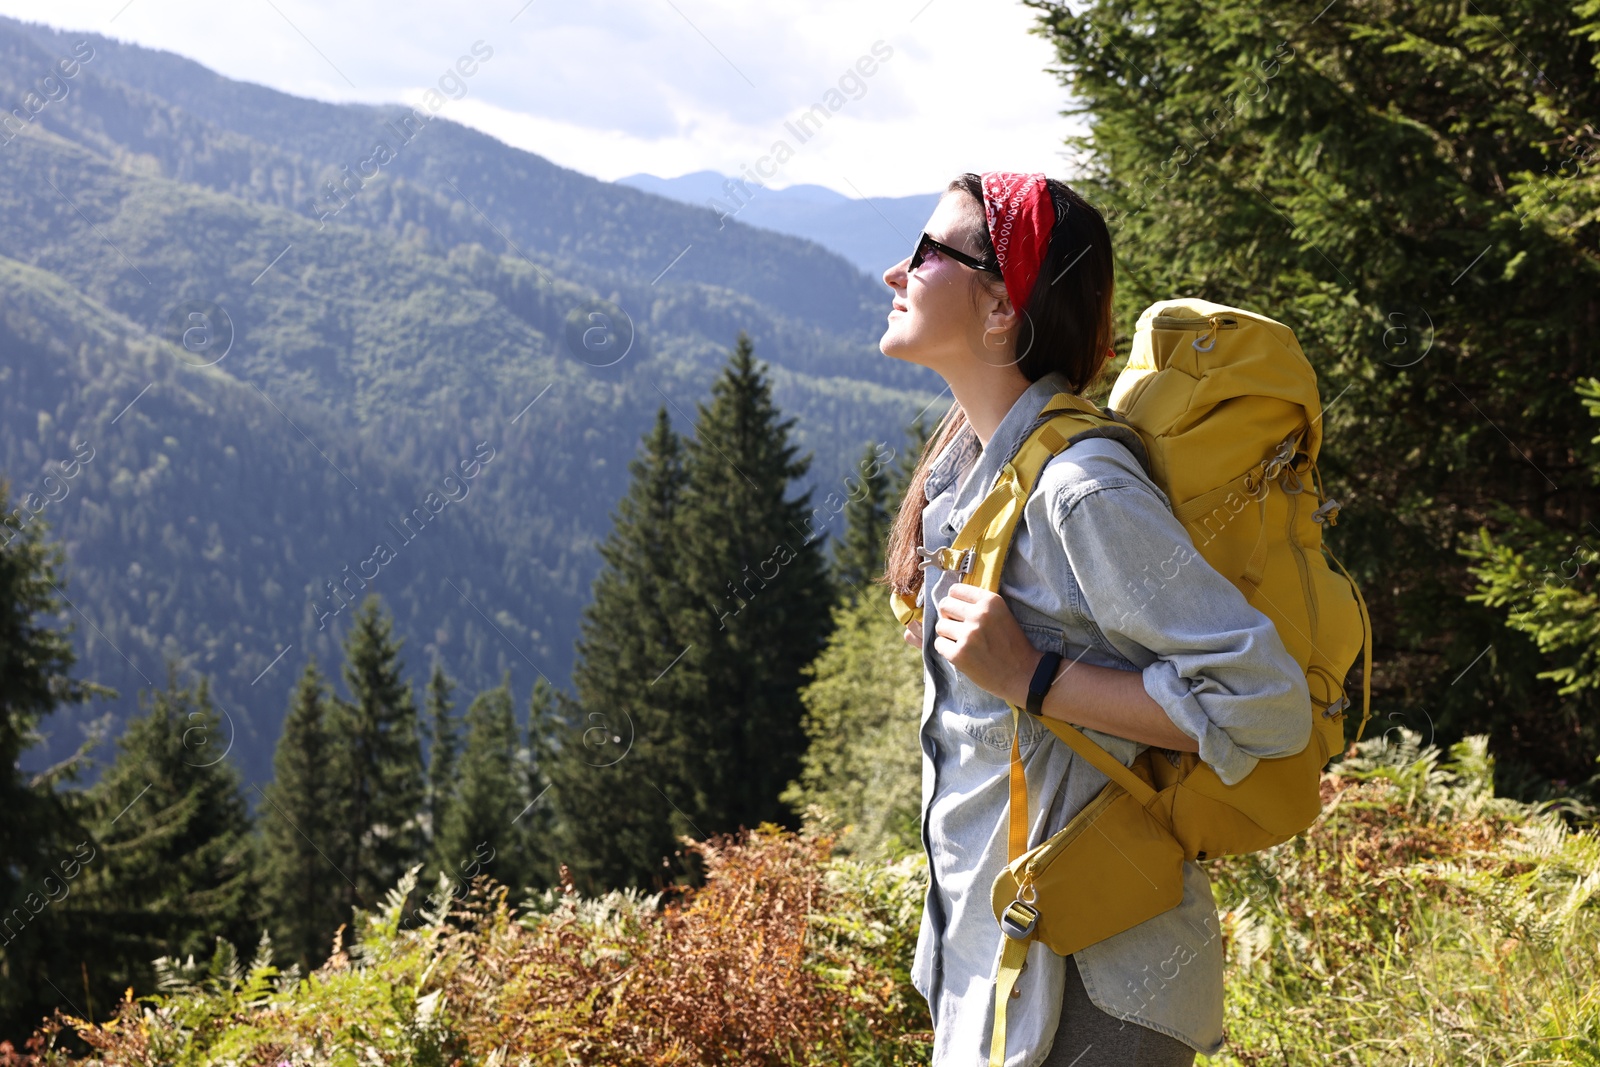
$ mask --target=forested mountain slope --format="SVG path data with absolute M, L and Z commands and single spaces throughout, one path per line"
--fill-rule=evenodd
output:
M 332 662 L 343 617 L 329 583 L 382 595 L 395 613 L 414 680 L 437 655 L 469 691 L 494 685 L 506 668 L 524 688 L 540 674 L 565 684 L 578 615 L 598 564 L 593 547 L 626 483 L 626 464 L 659 406 L 683 429 L 740 329 L 751 335 L 801 447 L 816 452 L 811 478 L 820 505 L 869 441 L 901 448 L 907 423 L 937 395 L 935 378 L 877 353 L 882 286 L 814 244 L 730 223 L 719 231 L 714 213 L 582 176 L 437 117 L 413 118 L 407 143 L 393 133 L 411 109 L 326 105 L 227 80 L 176 56 L 0 19 L 0 98 L 20 108 L 0 137 L 0 258 L 7 296 L 0 314 L 0 465 L 22 507 L 32 498 L 67 547 L 84 674 L 120 689 L 120 700 L 94 710 L 126 714 L 169 657 L 214 676 L 218 701 L 240 728 L 234 753 L 248 778 L 264 778 L 291 683 L 308 654 Z M 394 157 L 369 179 L 349 179 L 386 136 Z M 611 349 L 584 348 L 601 299 Z M 58 717 L 50 757 L 76 742 L 69 719 Z M 342 205 L 315 190 L 333 179 L 346 181 Z M 66 483 L 59 464 L 93 448 Z M 824 507 L 816 526 L 838 527 L 838 516 Z

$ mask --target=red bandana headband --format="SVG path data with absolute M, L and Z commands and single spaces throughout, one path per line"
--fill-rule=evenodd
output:
M 1012 307 L 1020 312 L 1024 310 L 1035 285 L 1056 219 L 1053 202 L 1043 173 L 985 172 L 981 177 L 987 227 Z

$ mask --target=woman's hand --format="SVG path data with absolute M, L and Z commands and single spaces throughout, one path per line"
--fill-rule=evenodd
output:
M 920 650 L 923 642 L 922 623 L 920 617 L 905 625 L 903 633 L 903 638 L 910 647 Z
M 1031 645 L 1003 598 L 997 594 L 969 584 L 957 583 L 938 604 L 939 618 L 935 626 L 936 637 L 934 648 L 980 688 L 1019 706 L 1025 704 L 1029 682 L 1042 654 Z
M 956 584 L 937 606 L 940 613 L 936 626 L 935 650 L 981 688 L 1019 707 L 1026 706 L 1029 683 L 1044 653 L 1033 647 L 1001 596 L 969 584 Z M 1186 752 L 1198 752 L 1197 741 L 1180 731 L 1166 712 L 1145 690 L 1141 672 L 1074 662 L 1058 675 L 1041 708 L 1044 716 L 1159 747 Z M 1070 671 L 1073 679 L 1070 687 L 1060 680 Z

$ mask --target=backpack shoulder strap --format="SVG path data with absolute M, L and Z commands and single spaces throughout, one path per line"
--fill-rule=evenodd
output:
M 1070 434 L 1068 444 L 1091 438 L 1105 438 L 1123 445 L 1131 452 L 1147 476 L 1153 477 L 1150 458 L 1143 440 L 1131 423 L 1120 413 L 1108 408 L 1099 407 L 1081 397 L 1066 393 L 1059 393 L 1046 405 L 1041 415 L 1059 411 L 1083 415 L 1087 424 L 1083 430 Z
M 935 567 L 959 574 L 963 581 L 997 593 L 1003 566 L 1025 503 L 1046 464 L 1076 441 L 1102 436 L 1127 445 L 1148 472 L 1148 456 L 1135 430 L 1080 396 L 1058 392 L 1041 411 L 1041 421 L 1002 468 L 994 484 L 948 547 L 933 552 L 923 548 L 922 568 Z M 1045 720 L 1045 725 L 1090 764 L 1145 803 L 1155 795 L 1151 787 L 1089 737 L 1067 723 Z M 1026 786 L 1014 728 L 1011 770 L 1009 845 L 1012 860 L 1026 850 L 1027 822 Z M 899 593 L 891 593 L 891 602 L 904 625 L 921 616 L 923 609 Z M 1013 726 L 1017 726 L 1017 708 L 1013 708 Z
M 921 568 L 935 567 L 960 574 L 966 582 L 997 592 L 1002 568 L 1025 503 L 1047 462 L 1078 440 L 1102 436 L 1126 445 L 1148 473 L 1148 455 L 1137 433 L 1123 419 L 1077 395 L 1064 392 L 1055 394 L 1040 411 L 1040 421 L 1002 469 L 991 488 L 948 547 L 934 551 L 922 549 Z M 921 617 L 923 609 L 910 596 L 890 591 L 891 606 L 902 625 L 909 625 Z

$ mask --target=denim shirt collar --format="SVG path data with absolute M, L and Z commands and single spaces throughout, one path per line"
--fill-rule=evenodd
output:
M 1002 468 L 1016 453 L 1038 422 L 1043 409 L 1050 399 L 1059 392 L 1070 392 L 1069 382 L 1061 372 L 1050 372 L 1028 386 L 1012 405 L 993 434 L 987 447 L 982 446 L 969 423 L 931 466 L 925 484 L 925 494 L 930 501 L 943 493 L 976 456 L 976 462 L 959 488 L 945 524 L 947 529 L 958 529 L 966 516 L 985 496 Z

